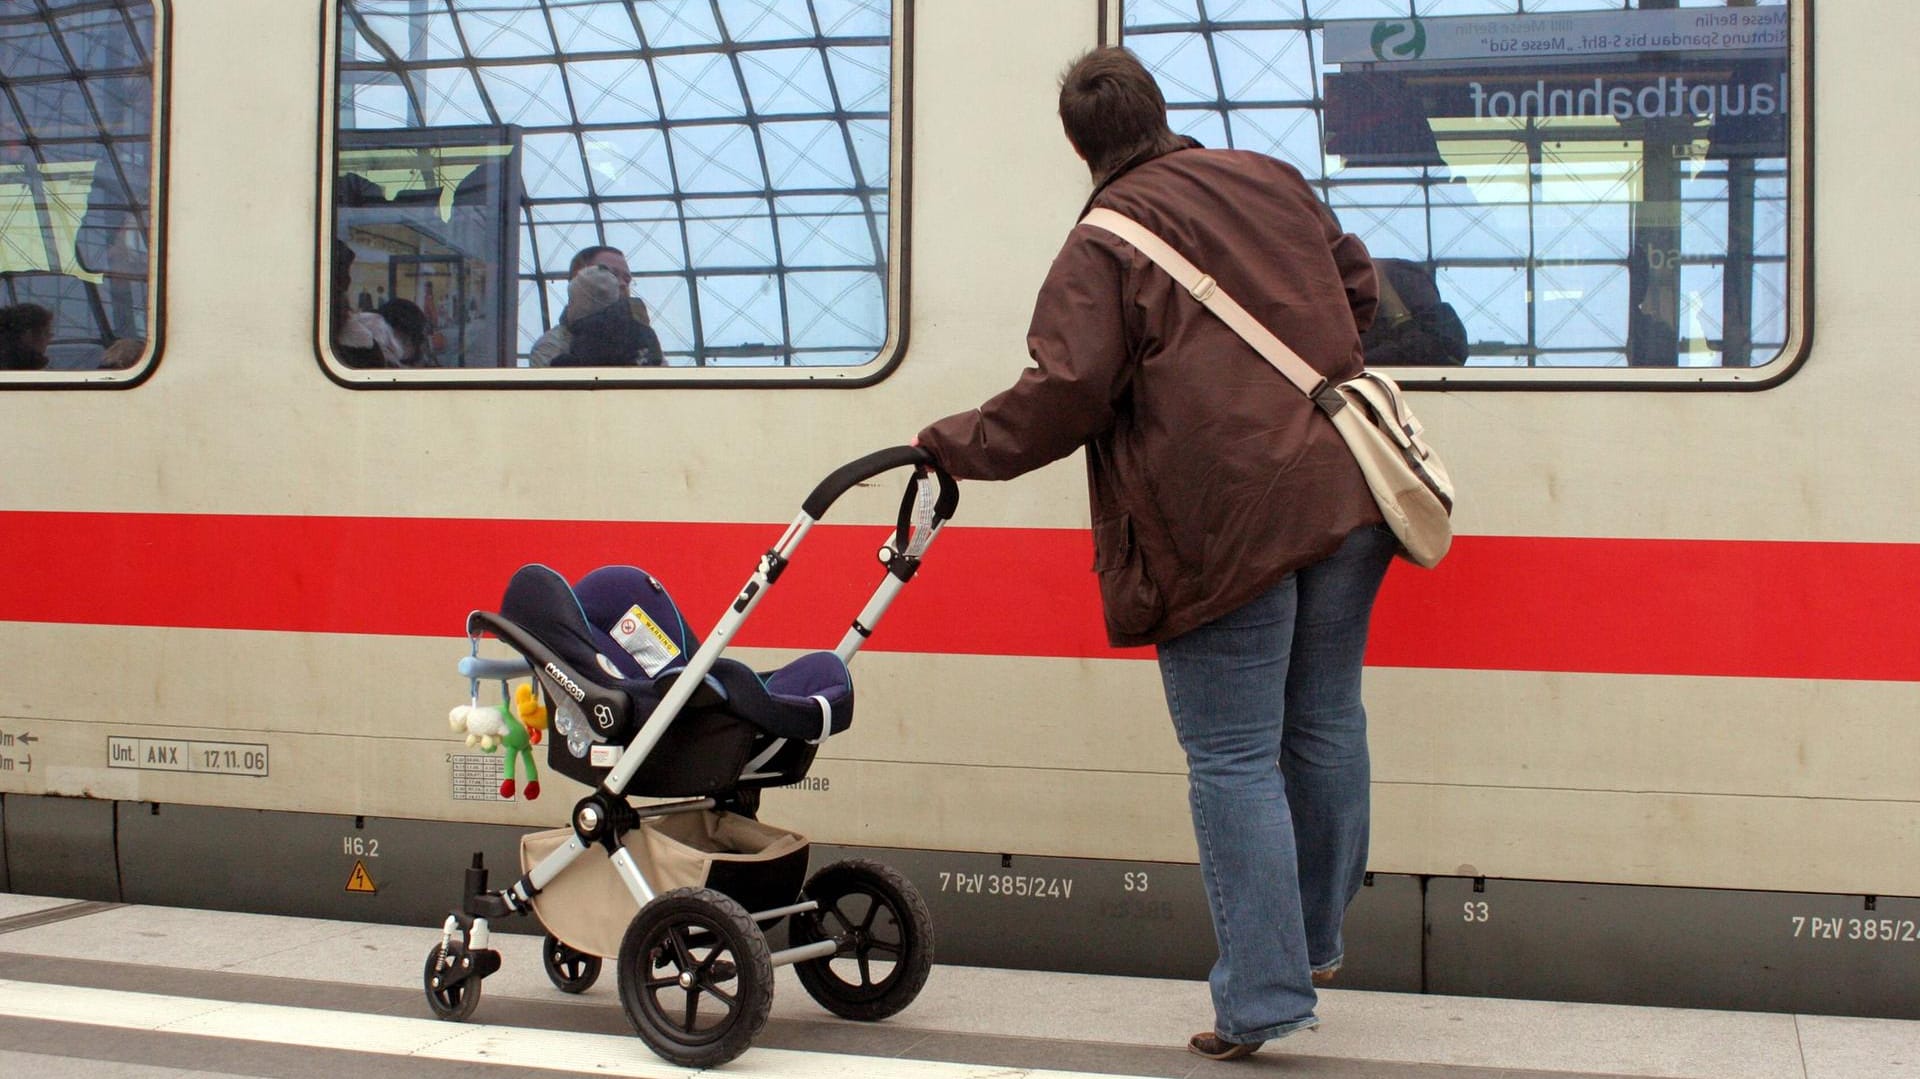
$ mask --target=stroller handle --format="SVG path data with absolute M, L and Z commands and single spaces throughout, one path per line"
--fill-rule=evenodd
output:
M 811 519 L 820 520 L 837 499 L 856 484 L 895 468 L 917 466 L 931 471 L 939 482 L 939 493 L 934 512 L 942 520 L 950 519 L 957 506 L 958 490 L 956 482 L 926 451 L 914 446 L 898 446 L 880 450 L 843 465 L 823 479 L 803 503 L 803 510 Z

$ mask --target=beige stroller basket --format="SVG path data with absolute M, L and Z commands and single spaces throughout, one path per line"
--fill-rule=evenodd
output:
M 621 838 L 647 879 L 661 892 L 684 887 L 708 887 L 727 895 L 750 911 L 789 904 L 801 890 L 808 862 L 808 841 L 802 835 L 735 814 L 708 810 L 648 819 Z M 608 859 L 582 859 L 572 872 L 560 876 L 532 901 L 536 915 L 554 937 L 577 951 L 605 958 L 617 957 L 623 936 L 639 908 Z M 571 829 L 561 828 L 523 835 L 519 848 L 523 870 L 528 871 L 574 835 Z

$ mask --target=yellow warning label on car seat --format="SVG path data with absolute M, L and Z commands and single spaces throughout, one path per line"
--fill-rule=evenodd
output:
M 611 632 L 616 641 L 638 661 L 649 677 L 655 676 L 681 654 L 681 649 L 674 641 L 637 603 L 622 616 Z

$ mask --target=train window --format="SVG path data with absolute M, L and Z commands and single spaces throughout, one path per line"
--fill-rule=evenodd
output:
M 345 383 L 498 381 L 531 384 L 866 380 L 891 360 L 902 323 L 896 190 L 899 152 L 902 0 L 335 0 L 329 12 L 331 135 L 323 273 L 332 284 L 319 321 L 331 371 Z
M 149 0 L 41 0 L 0 6 L 0 387 L 70 384 L 128 385 L 142 377 L 156 351 L 159 276 L 154 226 L 160 155 L 157 75 L 164 9 Z
M 1383 317 L 1366 339 L 1370 362 L 1417 381 L 1536 383 L 1756 383 L 1789 371 L 1805 333 L 1804 170 L 1791 164 L 1804 153 L 1804 2 L 1781 0 L 1124 0 L 1120 38 L 1157 74 L 1176 130 L 1208 145 L 1266 152 L 1300 167 L 1349 230 L 1367 241 L 1383 280 Z

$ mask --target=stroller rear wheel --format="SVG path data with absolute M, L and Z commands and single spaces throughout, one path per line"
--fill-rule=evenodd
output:
M 543 965 L 550 980 L 560 991 L 571 994 L 583 993 L 595 983 L 602 969 L 602 961 L 599 957 L 575 950 L 549 933 L 545 938 L 542 955 Z
M 909 879 L 885 865 L 865 860 L 846 860 L 823 868 L 806 883 L 804 896 L 820 904 L 817 911 L 794 917 L 789 932 L 794 946 L 830 939 L 841 945 L 835 955 L 794 965 L 804 989 L 822 1006 L 842 1018 L 871 1022 L 897 1014 L 915 999 L 929 977 L 933 954 L 932 921 L 924 901 Z
M 747 1049 L 766 1023 L 772 1000 L 773 970 L 767 942 L 747 912 L 737 902 L 714 890 L 687 888 L 667 892 L 641 907 L 625 933 L 616 964 L 621 1003 L 637 1034 L 662 1058 L 687 1067 L 712 1067 L 734 1059 Z
M 427 955 L 423 978 L 424 987 L 431 1010 L 440 1020 L 463 1021 L 472 1015 L 480 1001 L 482 978 L 470 975 L 456 982 L 449 982 L 449 977 L 457 973 L 452 965 L 460 960 L 450 957 L 443 959 L 444 947 L 436 943 Z

